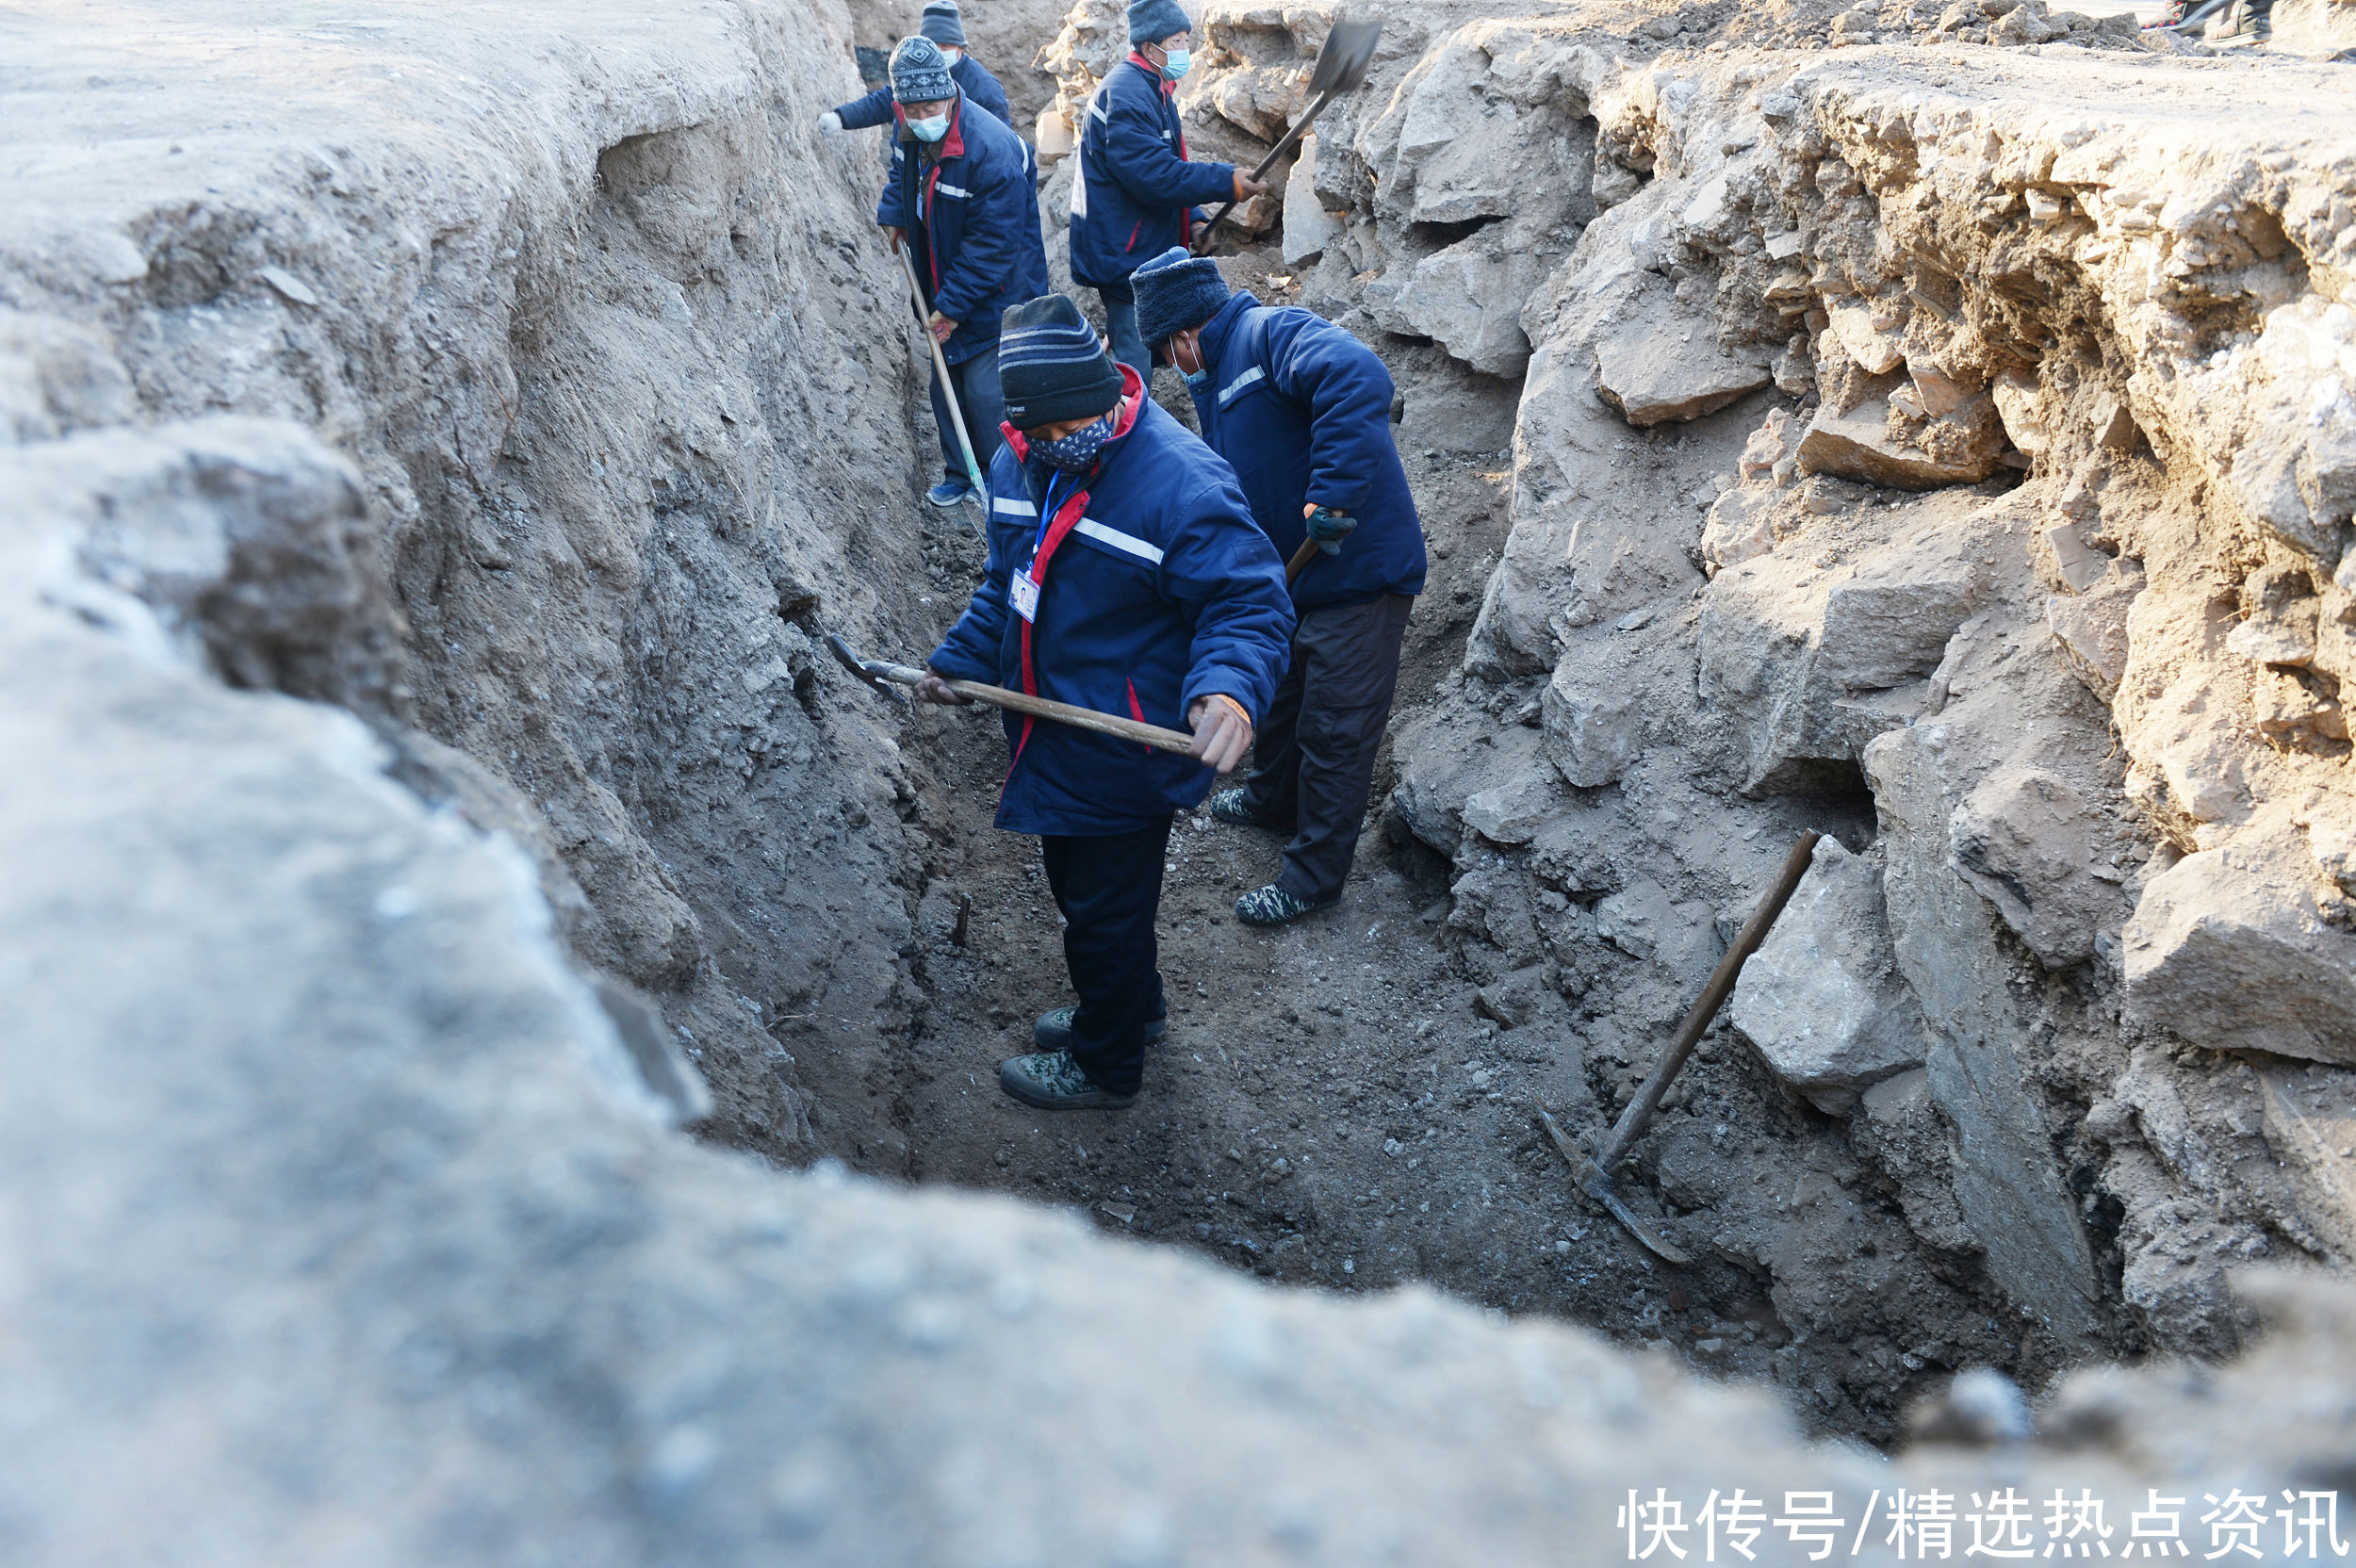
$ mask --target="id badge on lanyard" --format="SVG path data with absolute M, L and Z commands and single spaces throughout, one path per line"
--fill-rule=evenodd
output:
M 1035 541 L 1032 564 L 1013 573 L 1009 581 L 1009 602 L 1017 613 L 1026 622 L 1036 622 L 1042 588 L 1041 581 L 1031 574 L 1039 568 L 1039 552 L 1053 523 L 1056 509 L 1055 481 L 1051 477 L 1040 510 L 1040 523 Z

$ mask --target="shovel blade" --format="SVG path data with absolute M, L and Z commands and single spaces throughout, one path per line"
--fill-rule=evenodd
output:
M 1328 91 L 1338 94 L 1354 90 L 1364 83 L 1382 27 L 1382 19 L 1361 20 L 1344 16 L 1336 18 L 1318 54 L 1307 90 L 1310 98 Z

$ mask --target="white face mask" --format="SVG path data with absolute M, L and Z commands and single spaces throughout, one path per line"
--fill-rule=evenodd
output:
M 950 118 L 947 113 L 922 119 L 909 118 L 907 122 L 913 135 L 927 142 L 939 142 L 944 138 L 949 127 Z
M 941 46 L 941 52 L 946 59 L 953 64 L 964 58 L 965 51 L 961 48 L 955 46 Z

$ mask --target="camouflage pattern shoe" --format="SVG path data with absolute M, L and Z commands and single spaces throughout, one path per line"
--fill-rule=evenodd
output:
M 1001 1063 L 1000 1085 L 1005 1093 L 1027 1104 L 1043 1109 L 1124 1108 L 1134 1103 L 1137 1094 L 1115 1095 L 1093 1085 L 1067 1050 L 1015 1056 Z
M 1066 1006 L 1052 1010 L 1037 1019 L 1034 1031 L 1035 1043 L 1042 1053 L 1068 1052 L 1072 1042 L 1073 1023 L 1079 1009 L 1075 1006 Z M 1166 1035 L 1168 1024 L 1167 1005 L 1165 1002 L 1164 1011 L 1150 1021 L 1146 1034 L 1147 1044 L 1156 1042 Z
M 1339 902 L 1338 897 L 1314 903 L 1304 900 L 1277 885 L 1268 885 L 1242 895 L 1235 904 L 1236 916 L 1245 923 L 1257 926 L 1271 926 L 1288 923 L 1309 914 L 1332 907 Z
M 1208 800 L 1208 810 L 1215 820 L 1232 825 L 1257 828 L 1287 835 L 1294 831 L 1293 825 L 1274 821 L 1252 808 L 1246 787 L 1236 786 L 1216 792 Z

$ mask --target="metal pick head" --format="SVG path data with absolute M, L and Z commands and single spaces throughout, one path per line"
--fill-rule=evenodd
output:
M 1690 1256 L 1656 1233 L 1626 1204 L 1606 1174 L 1591 1161 L 1583 1161 L 1574 1175 L 1582 1191 L 1601 1204 L 1622 1227 L 1649 1250 L 1673 1265 L 1685 1266 L 1691 1263 Z
M 895 705 L 903 700 L 898 693 L 857 657 L 845 640 L 838 634 L 828 633 L 823 638 L 829 651 L 844 668 Z

